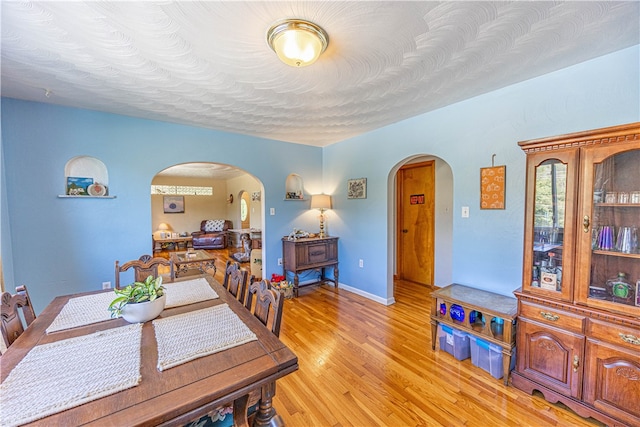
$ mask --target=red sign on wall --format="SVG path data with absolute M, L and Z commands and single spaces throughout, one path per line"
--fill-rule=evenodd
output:
M 410 198 L 410 204 L 413 205 L 419 204 L 423 204 L 425 203 L 425 199 L 424 194 L 419 194 L 415 195 L 411 195 Z

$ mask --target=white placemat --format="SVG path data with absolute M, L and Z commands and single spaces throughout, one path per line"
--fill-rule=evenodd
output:
M 218 294 L 213 290 L 208 282 L 204 277 L 190 280 L 164 284 L 166 296 L 166 308 L 175 307 L 218 298 Z
M 108 306 L 116 297 L 115 292 L 107 292 L 97 294 L 71 298 L 47 329 L 47 333 L 83 326 L 112 319 L 111 314 L 108 310 Z M 166 303 L 165 309 L 218 298 L 218 295 L 204 278 L 198 278 L 190 280 L 172 283 L 165 283 Z
M 158 350 L 158 370 L 162 371 L 194 359 L 208 355 L 252 341 L 257 340 L 256 336 L 226 304 L 155 320 L 153 322 Z
M 111 319 L 111 314 L 108 310 L 108 306 L 116 297 L 113 292 L 106 292 L 86 296 L 71 298 L 65 305 L 48 328 L 46 330 L 47 333 L 78 327 Z
M 142 330 L 142 324 L 133 324 L 34 347 L 14 369 L 0 386 L 0 400 L 2 404 L 0 411 L 0 425 L 5 426 L 12 426 L 24 424 L 135 386 L 140 382 L 140 353 Z

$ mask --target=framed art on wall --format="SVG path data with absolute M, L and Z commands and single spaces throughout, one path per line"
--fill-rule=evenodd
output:
M 164 196 L 163 203 L 164 213 L 184 213 L 184 196 Z
M 366 199 L 366 194 L 367 178 L 359 178 L 357 179 L 348 179 L 347 199 Z

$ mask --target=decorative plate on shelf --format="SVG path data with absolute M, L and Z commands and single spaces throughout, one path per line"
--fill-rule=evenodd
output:
M 99 183 L 94 183 L 88 187 L 88 194 L 91 196 L 105 196 L 107 192 L 107 187 Z

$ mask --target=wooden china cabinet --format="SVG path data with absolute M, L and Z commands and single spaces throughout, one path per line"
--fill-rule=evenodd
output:
M 515 292 L 518 299 L 517 363 L 511 379 L 514 386 L 530 393 L 538 389 L 549 402 L 562 402 L 582 416 L 595 418 L 611 426 L 640 426 L 640 224 L 640 123 L 629 124 L 518 143 L 527 155 L 527 170 L 523 277 L 522 288 Z

